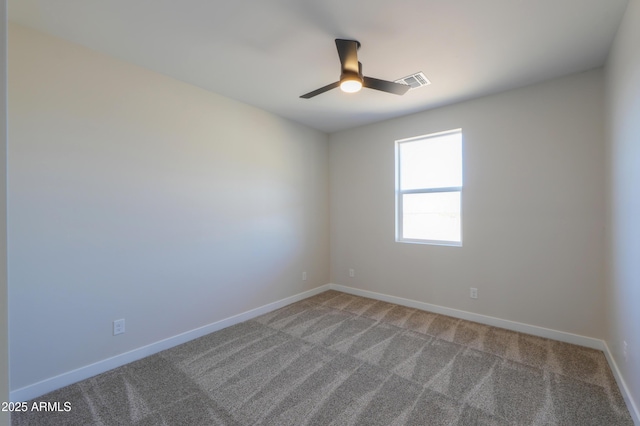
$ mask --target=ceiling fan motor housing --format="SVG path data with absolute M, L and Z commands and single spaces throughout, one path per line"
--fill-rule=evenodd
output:
M 344 70 L 341 74 L 340 78 L 340 82 L 351 80 L 360 81 L 362 84 L 363 80 L 362 75 L 358 73 L 348 70 Z

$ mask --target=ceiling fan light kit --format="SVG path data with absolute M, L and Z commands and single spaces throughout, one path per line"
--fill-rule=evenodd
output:
M 354 93 L 360 91 L 363 86 L 363 82 L 359 75 L 351 73 L 347 74 L 343 74 L 340 81 L 340 88 L 343 92 L 350 93 Z
M 300 96 L 301 98 L 308 99 L 340 86 L 342 91 L 349 93 L 353 93 L 357 92 L 363 87 L 399 95 L 402 95 L 408 91 L 410 86 L 400 83 L 377 79 L 371 77 L 363 76 L 362 71 L 362 65 L 358 60 L 357 51 L 360 46 L 359 42 L 355 40 L 336 39 L 335 42 L 341 65 L 341 75 L 340 80 L 318 89 Z

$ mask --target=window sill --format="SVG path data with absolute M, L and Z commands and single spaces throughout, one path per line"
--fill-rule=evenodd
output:
M 426 245 L 445 246 L 458 247 L 462 247 L 462 242 L 452 241 L 427 240 L 409 239 L 396 239 L 396 242 L 401 243 L 417 244 Z

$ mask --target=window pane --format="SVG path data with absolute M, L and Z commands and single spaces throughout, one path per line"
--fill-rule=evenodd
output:
M 440 192 L 436 193 L 403 194 L 403 239 L 418 239 L 455 242 L 461 242 L 461 235 L 460 192 Z
M 446 187 L 455 187 L 462 186 L 462 138 L 460 132 L 446 134 L 409 142 L 403 142 L 399 144 L 400 165 L 400 190 Z

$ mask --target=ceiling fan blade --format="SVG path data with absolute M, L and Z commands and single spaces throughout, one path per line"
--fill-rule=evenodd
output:
M 308 93 L 301 96 L 299 97 L 301 98 L 308 99 L 318 95 L 335 88 L 339 87 L 340 83 L 341 82 L 335 82 L 328 85 Z
M 360 46 L 360 42 L 353 40 L 335 39 L 335 43 L 337 48 L 343 73 L 346 70 L 354 73 L 358 73 L 359 69 L 357 53 L 357 50 Z
M 389 93 L 400 95 L 404 94 L 409 90 L 410 86 L 393 82 L 377 79 L 365 76 L 363 79 L 363 86 L 369 88 Z

